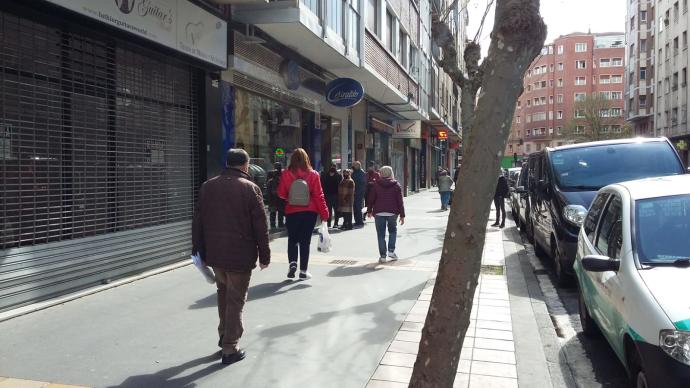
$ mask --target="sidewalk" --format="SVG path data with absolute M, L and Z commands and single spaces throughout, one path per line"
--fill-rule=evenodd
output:
M 521 247 L 504 235 L 504 230 L 488 227 L 482 260 L 482 270 L 474 298 L 470 324 L 464 341 L 454 386 L 460 388 L 487 388 L 552 387 L 543 351 L 539 350 L 540 342 L 528 295 L 519 289 L 525 284 L 520 271 L 506 273 L 506 257 L 513 257 Z M 407 315 L 394 340 L 389 347 L 366 388 L 404 388 L 408 386 L 421 338 L 421 333 L 429 306 L 435 280 L 435 274 L 426 284 L 413 307 Z M 508 277 L 514 285 L 509 292 Z M 506 231 L 515 226 L 508 221 Z M 536 342 L 535 346 L 526 345 Z

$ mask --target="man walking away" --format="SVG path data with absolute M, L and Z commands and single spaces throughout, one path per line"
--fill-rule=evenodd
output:
M 378 242 L 379 254 L 379 263 L 385 263 L 387 255 L 393 261 L 398 259 L 395 251 L 395 247 L 397 235 L 397 228 L 396 221 L 400 216 L 400 225 L 404 225 L 405 213 L 403 202 L 402 189 L 400 185 L 394 178 L 393 171 L 390 166 L 385 166 L 380 169 L 381 178 L 373 184 L 369 198 L 369 206 L 367 210 L 368 218 L 374 216 Z M 387 247 L 385 238 L 386 228 L 388 229 L 389 239 Z
M 284 211 L 285 201 L 277 195 L 277 191 L 282 173 L 282 166 L 278 161 L 274 165 L 274 171 L 269 174 L 272 174 L 267 184 L 267 191 L 269 210 L 269 220 L 271 229 L 276 228 L 276 215 L 277 217 L 277 224 L 278 228 L 284 228 Z
M 331 165 L 328 170 L 323 172 L 320 177 L 321 184 L 330 216 L 326 223 L 330 229 L 333 221 L 333 227 L 337 228 L 338 226 L 337 204 L 338 198 L 338 189 L 339 185 L 342 180 L 342 176 L 338 173 L 335 165 Z
M 490 226 L 504 228 L 505 226 L 506 213 L 505 206 L 505 199 L 509 194 L 509 187 L 506 178 L 502 173 L 498 178 L 498 180 L 494 198 L 494 203 L 496 210 L 496 218 L 495 223 Z
M 359 227 L 364 226 L 363 213 L 364 200 L 366 191 L 367 181 L 366 175 L 362 169 L 360 161 L 355 161 L 353 164 L 352 178 L 355 185 L 355 191 L 353 207 L 354 217 L 354 226 Z
M 439 174 L 438 189 L 440 194 L 441 200 L 441 206 L 442 204 L 441 210 L 448 210 L 448 206 L 452 192 L 453 181 L 445 170 Z
M 249 155 L 243 149 L 230 149 L 227 154 L 227 169 L 220 175 L 205 182 L 201 187 L 192 227 L 193 253 L 198 253 L 203 261 L 214 269 L 217 289 L 219 321 L 218 332 L 220 338 L 219 345 L 222 349 L 222 364 L 232 364 L 245 358 L 245 352 L 238 347 L 238 343 L 243 333 L 242 315 L 252 271 L 256 266 L 257 256 L 262 270 L 268 267 L 270 260 L 268 229 L 261 189 L 252 182 L 248 174 L 249 162 Z
M 352 230 L 352 217 L 355 188 L 355 182 L 350 178 L 351 170 L 343 170 L 343 179 L 339 186 L 338 197 L 338 208 L 337 210 L 344 221 L 341 230 Z

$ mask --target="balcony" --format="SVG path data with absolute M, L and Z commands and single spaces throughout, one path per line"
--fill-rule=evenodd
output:
M 329 22 L 324 11 L 326 4 L 326 0 L 293 0 L 268 2 L 248 0 L 218 0 L 222 1 L 246 1 L 235 7 L 233 19 L 242 23 L 259 28 L 284 45 L 296 51 L 301 55 L 322 67 L 337 74 L 337 69 L 349 69 L 360 66 L 359 18 L 354 19 L 350 17 L 338 20 Z M 348 12 L 350 9 L 342 9 L 341 12 Z M 346 19 L 350 22 L 347 24 L 343 21 Z M 350 30 L 356 28 L 356 33 Z

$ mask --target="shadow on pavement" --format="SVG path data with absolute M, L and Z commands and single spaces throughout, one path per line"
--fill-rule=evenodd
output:
M 355 276 L 367 274 L 378 271 L 384 268 L 377 267 L 376 262 L 362 266 L 341 266 L 334 269 L 327 273 L 327 277 L 340 277 Z
M 425 213 L 445 213 L 446 211 L 447 210 L 438 209 L 436 210 L 428 211 Z
M 218 361 L 220 357 L 220 352 L 216 352 L 208 356 L 201 357 L 187 362 L 178 366 L 167 368 L 151 374 L 133 376 L 129 377 L 119 385 L 108 387 L 111 388 L 159 387 L 186 387 L 195 386 L 194 382 L 209 375 L 221 370 L 224 366 Z M 213 363 L 202 369 L 190 374 L 178 378 L 174 378 L 187 370 L 205 364 Z
M 247 301 L 257 300 L 266 298 L 286 293 L 286 292 L 299 290 L 312 287 L 311 285 L 297 280 L 286 280 L 278 283 L 266 283 L 258 284 L 249 288 Z M 217 295 L 215 292 L 195 302 L 189 306 L 189 309 L 200 309 L 218 306 L 217 305 Z M 295 286 L 286 289 L 282 289 L 291 285 Z

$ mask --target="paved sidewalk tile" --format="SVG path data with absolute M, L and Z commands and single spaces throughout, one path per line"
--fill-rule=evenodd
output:
M 423 328 L 424 324 L 423 323 L 407 321 L 404 321 L 400 329 L 400 330 L 407 331 L 421 332 Z
M 418 353 L 419 345 L 418 343 L 394 340 L 389 347 L 389 352 L 407 353 L 416 355 Z
M 390 352 L 389 350 L 384 356 L 381 362 L 382 365 L 398 366 L 403 367 L 413 367 L 417 356 L 414 354 Z
M 480 349 L 501 350 L 506 351 L 510 351 L 514 352 L 515 350 L 514 342 L 511 340 L 503 340 L 480 338 L 475 338 L 474 343 L 474 347 Z
M 388 381 L 375 380 L 372 380 L 367 384 L 366 388 L 407 388 L 408 384 L 407 383 L 403 383 Z
M 409 383 L 412 373 L 412 368 L 384 365 L 379 365 L 371 379 L 378 380 L 391 381 L 395 382 L 404 383 Z
M 486 376 L 482 375 L 472 374 L 470 378 L 469 388 L 488 388 L 486 387 L 495 388 L 518 388 L 518 380 L 515 378 L 506 378 L 502 377 Z
M 472 359 L 474 360 L 492 362 L 502 363 L 509 364 L 516 364 L 515 354 L 514 352 L 474 348 Z
M 404 331 L 400 330 L 402 331 L 399 331 L 395 338 L 395 340 L 419 343 L 421 339 L 421 332 Z
M 475 329 L 474 335 L 477 339 L 482 338 L 494 339 L 509 340 L 514 340 L 512 331 L 503 330 L 483 329 Z
M 517 373 L 515 365 L 481 361 L 472 361 L 471 366 L 471 371 L 473 375 L 477 374 L 498 377 L 517 378 Z

